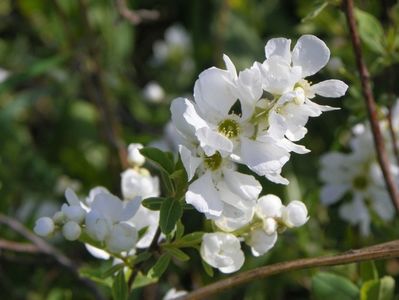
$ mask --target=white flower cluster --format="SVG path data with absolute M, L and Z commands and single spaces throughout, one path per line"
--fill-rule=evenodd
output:
M 380 218 L 386 221 L 392 220 L 394 216 L 394 209 L 385 185 L 382 172 L 376 157 L 373 143 L 373 139 L 369 124 L 358 124 L 352 129 L 353 135 L 349 144 L 351 152 L 347 153 L 334 152 L 330 152 L 322 156 L 321 161 L 321 170 L 319 176 L 324 184 L 321 190 L 321 200 L 323 204 L 327 206 L 332 205 L 343 199 L 347 195 L 351 195 L 351 200 L 340 205 L 339 210 L 339 214 L 342 219 L 353 225 L 359 225 L 360 231 L 363 236 L 369 235 L 370 231 L 371 215 L 369 211 L 372 210 Z M 385 143 L 389 152 L 390 160 L 390 169 L 399 187 L 399 170 L 394 162 L 395 160 L 392 151 L 392 141 L 389 134 L 388 124 L 382 121 L 380 124 L 383 130 Z M 398 135 L 399 131 L 399 101 L 395 107 L 392 115 L 394 116 L 393 125 L 394 130 Z
M 79 239 L 82 233 L 87 236 L 94 242 L 95 246 L 87 244 L 87 248 L 95 257 L 109 259 L 109 253 L 123 253 L 134 254 L 136 248 L 145 248 L 149 246 L 155 234 L 159 221 L 159 212 L 151 211 L 141 205 L 141 200 L 150 197 L 159 195 L 159 183 L 157 178 L 151 176 L 147 169 L 141 167 L 146 159 L 138 152 L 143 146 L 139 144 L 131 144 L 128 148 L 128 160 L 132 167 L 122 173 L 121 185 L 124 201 L 113 195 L 105 187 L 96 187 L 91 190 L 88 197 L 82 201 L 78 197 L 70 188 L 65 191 L 65 196 L 68 204 L 63 204 L 60 211 L 56 212 L 53 218 L 44 217 L 37 220 L 34 230 L 39 236 L 48 236 L 58 229 L 62 231 L 65 238 L 72 241 Z M 142 228 L 147 228 L 142 237 L 138 238 L 138 233 Z
M 280 216 L 259 208 L 264 201 L 258 198 L 263 188 L 254 176 L 237 172 L 236 163 L 245 165 L 251 170 L 275 183 L 288 184 L 288 180 L 281 176 L 282 168 L 289 159 L 291 151 L 301 154 L 309 152 L 305 147 L 294 143 L 303 138 L 307 131 L 305 126 L 309 118 L 319 116 L 322 112 L 336 109 L 331 107 L 318 105 L 310 100 L 317 95 L 325 97 L 339 97 L 345 94 L 348 85 L 338 80 L 327 80 L 313 85 L 304 78 L 315 74 L 326 65 L 329 59 L 330 53 L 324 42 L 312 35 L 304 35 L 297 42 L 292 52 L 290 48 L 291 40 L 283 38 L 270 39 L 265 48 L 266 60 L 262 63 L 255 62 L 251 67 L 238 73 L 232 61 L 224 54 L 226 69 L 210 68 L 201 73 L 194 86 L 194 102 L 183 98 L 174 99 L 171 106 L 172 120 L 183 141 L 179 148 L 181 158 L 191 183 L 185 197 L 187 203 L 192 205 L 215 223 L 223 231 L 231 232 L 254 222 L 254 216 L 264 219 L 263 230 L 254 231 L 248 243 L 253 245 L 253 253 L 264 253 L 269 246 L 258 247 L 262 239 L 273 246 L 276 238 L 272 229 L 282 220 L 291 220 L 283 224 L 288 227 L 296 226 L 296 222 L 282 216 L 307 216 L 306 207 L 300 202 L 294 202 L 285 208 L 279 207 Z M 236 271 L 242 256 L 236 254 L 234 266 L 214 255 L 220 251 L 231 258 L 226 249 L 239 249 L 239 242 L 232 234 L 218 233 L 205 236 L 201 253 L 204 259 L 224 272 Z M 227 269 L 211 260 L 207 253 L 219 261 L 223 261 L 229 265 Z

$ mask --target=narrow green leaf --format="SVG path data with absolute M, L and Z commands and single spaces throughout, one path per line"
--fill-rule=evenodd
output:
M 114 280 L 112 287 L 112 295 L 114 300 L 126 300 L 128 297 L 128 287 L 125 279 L 124 272 L 122 269 L 115 277 Z
M 175 240 L 179 240 L 184 234 L 184 226 L 181 221 L 182 220 L 178 220 L 178 221 L 176 225 Z
M 201 260 L 202 264 L 203 267 L 208 276 L 212 277 L 214 276 L 214 272 L 212 267 L 207 263 L 203 260 Z
M 377 269 L 376 268 L 374 261 L 368 261 L 360 263 L 360 275 L 363 282 L 369 281 L 370 280 L 374 280 L 379 278 Z
M 114 265 L 103 273 L 101 276 L 101 278 L 106 278 L 113 275 L 124 267 L 125 265 L 124 263 L 121 263 Z
M 179 246 L 180 247 L 192 247 L 197 245 L 201 243 L 202 242 L 202 238 L 205 233 L 203 232 L 194 232 L 184 236 L 180 239 L 175 242 L 174 243 L 174 244 Z
M 133 290 L 136 289 L 152 284 L 158 281 L 158 278 L 153 278 L 145 275 L 140 272 L 137 275 L 132 287 Z
M 174 170 L 174 167 L 173 154 L 167 153 L 169 152 L 164 152 L 159 149 L 150 147 L 147 147 L 140 149 L 140 153 L 149 160 L 153 163 L 159 168 L 168 174 L 172 174 Z
M 164 248 L 167 253 L 181 261 L 186 261 L 190 259 L 190 257 L 185 253 L 181 250 L 177 248 L 171 247 L 166 247 Z
M 183 212 L 183 207 L 180 201 L 177 200 L 172 198 L 168 198 L 163 201 L 163 202 L 161 206 L 160 213 L 160 220 L 159 222 L 161 230 L 164 234 L 169 234 L 174 228 L 177 222 L 181 217 Z
M 149 197 L 151 198 L 147 198 L 142 201 L 142 205 L 147 208 L 151 210 L 158 211 L 161 209 L 161 206 L 163 202 L 166 198 L 160 197 Z
M 370 280 L 364 283 L 361 288 L 361 293 L 360 300 L 393 300 L 394 296 L 395 282 L 393 278 L 389 276 L 384 276 L 383 278 Z
M 302 22 L 306 22 L 313 19 L 319 15 L 329 4 L 329 2 L 327 1 L 317 1 L 314 5 L 314 9 L 304 17 L 301 21 Z
M 312 294 L 315 300 L 354 300 L 359 298 L 359 291 L 358 287 L 347 278 L 330 273 L 325 272 L 321 272 L 312 277 Z
M 180 169 L 175 171 L 170 175 L 170 177 L 173 182 L 175 188 L 176 194 L 176 196 L 180 198 L 180 197 L 184 196 L 187 190 L 188 186 L 188 180 L 186 172 L 184 169 Z
M 362 41 L 367 45 L 369 49 L 376 53 L 381 54 L 385 54 L 384 30 L 380 22 L 372 15 L 366 12 L 359 9 L 355 9 L 355 16 L 358 22 L 359 34 Z
M 135 257 L 134 264 L 136 264 L 147 260 L 152 256 L 151 253 L 147 252 L 143 252 L 139 254 Z
M 158 260 L 154 266 L 150 269 L 147 275 L 148 277 L 153 278 L 158 278 L 162 276 L 162 275 L 166 270 L 170 262 L 171 258 L 172 257 L 168 254 L 163 254 Z

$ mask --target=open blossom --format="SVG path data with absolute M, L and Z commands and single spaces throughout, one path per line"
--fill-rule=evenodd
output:
M 213 267 L 218 268 L 221 272 L 226 273 L 231 273 L 239 270 L 242 266 L 245 259 L 243 251 L 242 253 L 240 242 L 237 237 L 231 234 L 225 233 L 218 232 L 214 233 L 208 233 L 203 236 L 200 252 L 201 256 L 207 263 Z
M 321 170 L 319 176 L 324 183 L 321 192 L 321 200 L 324 205 L 333 205 L 342 199 L 345 195 L 349 194 L 353 197 L 350 202 L 342 204 L 339 208 L 339 216 L 353 225 L 359 225 L 362 234 L 367 236 L 370 232 L 370 224 L 371 220 L 369 208 L 373 210 L 382 220 L 391 220 L 394 216 L 394 208 L 385 187 L 382 172 L 376 158 L 374 149 L 372 145 L 372 135 L 369 127 L 359 124 L 353 128 L 354 135 L 350 143 L 352 152 L 348 153 L 331 152 L 322 156 L 321 161 Z M 398 168 L 392 163 L 390 167 L 398 183 L 399 175 Z

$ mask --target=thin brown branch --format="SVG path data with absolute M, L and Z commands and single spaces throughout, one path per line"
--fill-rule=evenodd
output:
M 73 261 L 72 261 L 43 239 L 39 237 L 32 232 L 21 223 L 15 219 L 0 213 L 0 224 L 4 224 L 27 239 L 41 252 L 53 258 L 59 265 L 63 267 L 76 277 L 75 278 L 92 291 L 96 299 L 105 299 L 103 295 L 99 291 L 94 283 L 87 279 L 80 277 L 77 267 Z
M 160 16 L 160 15 L 159 11 L 153 10 L 148 10 L 144 9 L 134 10 L 130 9 L 127 5 L 126 0 L 116 0 L 116 6 L 118 11 L 120 15 L 134 25 L 137 25 L 144 22 L 152 21 L 157 20 Z
M 351 38 L 356 60 L 356 62 L 360 77 L 363 95 L 365 100 L 374 140 L 375 147 L 378 159 L 391 200 L 397 211 L 399 214 L 399 192 L 396 185 L 390 170 L 388 157 L 386 151 L 383 138 L 378 120 L 376 106 L 372 90 L 371 88 L 370 77 L 368 70 L 364 62 L 362 54 L 361 44 L 354 15 L 354 7 L 353 0 L 345 0 L 343 3 L 345 13 L 349 27 Z
M 33 244 L 29 243 L 21 243 L 7 240 L 3 239 L 0 239 L 0 249 L 7 250 L 15 252 L 30 253 L 39 253 L 41 252 L 39 248 Z
M 391 242 L 376 245 L 355 250 L 351 250 L 339 255 L 294 260 L 286 262 L 278 263 L 258 268 L 244 272 L 228 278 L 198 289 L 184 296 L 179 299 L 188 299 L 192 300 L 197 299 L 206 299 L 215 294 L 254 280 L 268 277 L 275 274 L 318 267 L 340 265 L 365 261 L 395 258 L 399 257 L 399 239 Z

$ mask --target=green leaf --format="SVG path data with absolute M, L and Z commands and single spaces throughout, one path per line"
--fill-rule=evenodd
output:
M 181 169 L 174 171 L 170 176 L 170 178 L 173 182 L 175 189 L 177 198 L 178 197 L 179 198 L 184 196 L 187 190 L 188 184 L 188 180 L 187 175 L 185 170 Z
M 179 247 L 191 247 L 196 246 L 202 242 L 202 238 L 205 233 L 206 232 L 194 232 L 184 236 L 180 239 L 174 242 L 173 244 Z
M 153 278 L 158 278 L 162 276 L 162 275 L 166 270 L 171 260 L 171 256 L 168 254 L 163 254 L 158 260 L 154 266 L 150 269 L 147 275 L 148 277 Z
M 213 277 L 214 273 L 213 268 L 207 263 L 203 260 L 201 258 L 202 265 L 204 269 L 208 276 Z
M 172 174 L 174 170 L 174 167 L 173 154 L 167 153 L 169 152 L 164 152 L 156 148 L 149 147 L 145 147 L 145 148 L 140 149 L 140 153 L 153 163 L 160 169 L 167 173 L 168 174 Z
M 181 217 L 183 212 L 183 207 L 181 202 L 175 199 L 171 198 L 166 198 L 163 202 L 161 206 L 160 213 L 160 220 L 159 222 L 161 230 L 164 234 L 169 234 L 174 228 L 177 222 Z
M 176 225 L 175 241 L 176 240 L 178 240 L 183 236 L 184 232 L 184 226 L 181 221 L 182 220 L 179 220 Z
M 143 252 L 139 254 L 138 254 L 134 260 L 134 264 L 136 264 L 147 260 L 152 256 L 150 252 Z
M 128 287 L 125 279 L 124 272 L 122 269 L 115 277 L 114 280 L 112 287 L 112 295 L 114 300 L 126 300 L 128 297 Z
M 190 257 L 185 253 L 181 250 L 177 248 L 171 247 L 166 247 L 164 248 L 167 253 L 181 261 L 186 261 L 190 259 Z
M 375 280 L 379 278 L 377 269 L 376 268 L 374 261 L 368 261 L 360 263 L 360 275 L 363 282 L 365 282 L 371 280 Z
M 124 263 L 121 263 L 114 265 L 103 273 L 101 276 L 102 278 L 106 278 L 113 275 L 124 267 L 125 265 Z
M 324 272 L 320 272 L 312 278 L 312 294 L 315 300 L 353 300 L 358 299 L 359 295 L 359 291 L 358 287 L 345 277 L 336 275 L 331 273 Z
M 147 208 L 151 210 L 158 211 L 162 208 L 161 207 L 162 203 L 168 198 L 158 197 L 149 197 L 151 198 L 147 198 L 142 201 L 142 205 Z
M 329 4 L 329 2 L 327 1 L 317 1 L 314 5 L 314 9 L 301 20 L 301 22 L 306 22 L 313 19 L 319 15 Z
M 361 295 L 360 300 L 392 300 L 394 297 L 395 282 L 393 278 L 389 276 L 384 276 L 383 278 L 370 280 L 364 283 L 361 288 Z
M 139 272 L 136 277 L 132 287 L 133 290 L 139 288 L 152 284 L 158 281 L 158 278 L 152 278 L 143 274 L 140 272 Z
M 369 49 L 378 54 L 385 54 L 384 30 L 380 22 L 372 15 L 366 12 L 359 9 L 355 9 L 355 16 L 358 22 L 359 33 L 362 41 L 367 45 Z

